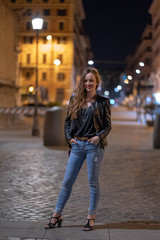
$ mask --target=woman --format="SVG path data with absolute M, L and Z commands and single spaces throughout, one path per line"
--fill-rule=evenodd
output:
M 74 183 L 85 159 L 87 160 L 88 179 L 90 191 L 90 200 L 87 219 L 86 223 L 83 227 L 83 230 L 86 231 L 93 230 L 94 228 L 95 215 L 98 203 L 100 190 L 99 189 L 98 179 L 99 175 L 100 167 L 102 160 L 104 152 L 104 148 L 107 144 L 106 136 L 108 135 L 111 129 L 111 124 L 110 103 L 109 99 L 96 94 L 96 91 L 101 81 L 101 79 L 98 70 L 94 68 L 86 68 L 83 72 L 80 79 L 77 89 L 75 90 L 75 94 L 71 98 L 65 122 L 65 136 L 68 143 L 71 148 L 71 152 L 68 161 L 62 186 L 57 203 L 55 210 L 53 214 L 49 223 L 45 227 L 46 229 L 53 228 L 57 225 L 61 228 L 62 218 L 62 212 L 65 205 L 70 196 L 72 189 Z

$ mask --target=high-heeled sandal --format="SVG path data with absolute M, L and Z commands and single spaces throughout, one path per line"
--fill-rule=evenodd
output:
M 90 225 L 90 221 L 93 220 L 95 223 L 95 219 L 94 218 L 92 219 L 87 219 L 87 221 L 86 225 L 83 226 L 83 231 L 90 231 L 95 229 L 94 226 Z
M 62 223 L 62 220 L 64 219 L 58 219 L 62 216 L 61 215 L 57 217 L 51 217 L 50 221 L 45 227 L 45 229 L 50 229 L 55 228 L 56 224 L 58 224 L 58 227 L 61 227 Z M 54 223 L 51 222 L 52 218 L 55 218 L 57 221 Z

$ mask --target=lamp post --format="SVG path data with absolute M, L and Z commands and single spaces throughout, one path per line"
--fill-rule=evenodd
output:
M 36 66 L 35 71 L 36 69 L 35 74 L 36 77 L 35 82 L 35 104 L 34 115 L 32 131 L 32 136 L 39 136 L 40 134 L 38 124 L 37 112 L 38 108 L 38 42 L 39 34 L 39 30 L 41 30 L 43 25 L 43 19 L 37 16 L 36 17 L 32 19 L 32 26 L 35 31 L 36 29 Z

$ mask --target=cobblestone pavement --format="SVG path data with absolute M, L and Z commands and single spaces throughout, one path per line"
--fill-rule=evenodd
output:
M 153 133 L 153 127 L 149 128 L 143 125 L 131 125 L 113 124 L 112 130 L 108 138 L 109 144 L 105 152 L 100 175 L 101 196 L 97 213 L 97 222 L 105 224 L 110 223 L 126 221 L 160 221 L 160 149 L 153 149 L 152 143 Z M 9 220 L 48 221 L 51 215 L 51 211 L 55 206 L 63 177 L 67 160 L 67 151 L 66 147 L 47 147 L 43 146 L 43 137 L 31 137 L 30 131 L 18 130 L 11 130 L 0 130 L 0 220 Z M 72 194 L 65 208 L 63 213 L 66 223 L 71 222 L 75 224 L 83 223 L 87 212 L 89 200 L 89 192 L 87 178 L 86 164 L 85 162 L 73 188 Z

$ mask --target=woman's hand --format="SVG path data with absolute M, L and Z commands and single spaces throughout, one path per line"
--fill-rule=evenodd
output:
M 93 143 L 94 144 L 98 144 L 100 140 L 98 136 L 95 136 L 91 138 L 87 141 Z
M 68 142 L 71 146 L 73 143 L 77 144 L 77 142 L 74 138 L 70 138 L 72 139 L 68 140 Z

